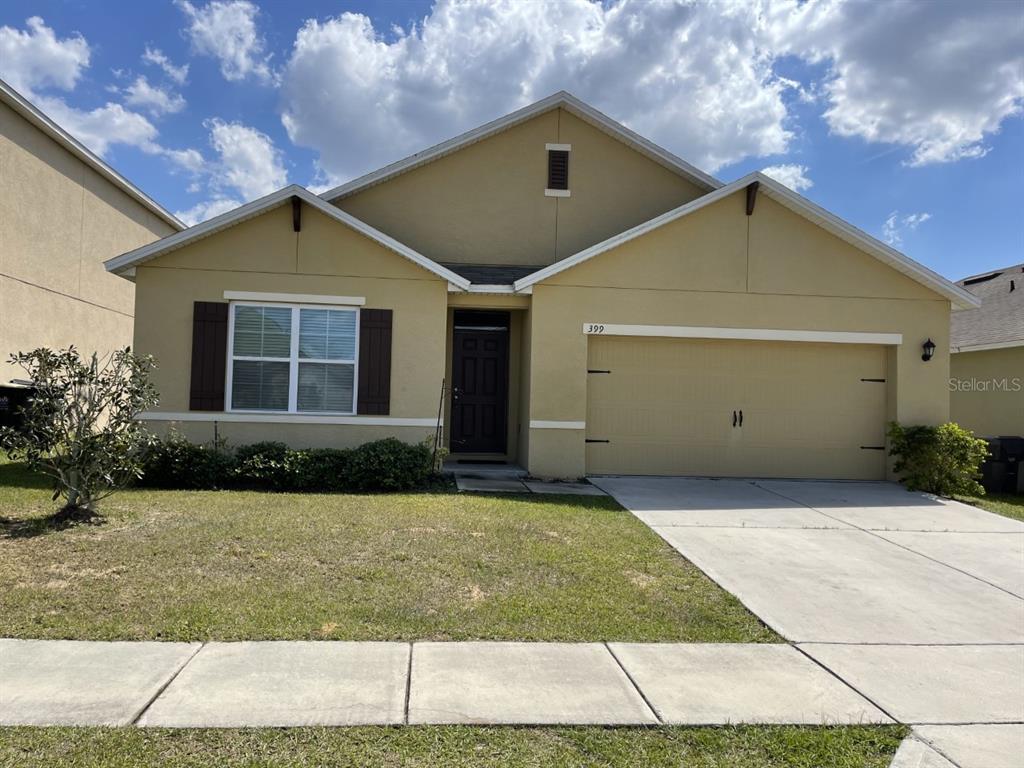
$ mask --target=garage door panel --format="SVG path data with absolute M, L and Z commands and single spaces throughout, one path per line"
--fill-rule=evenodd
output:
M 609 337 L 590 338 L 588 368 L 611 372 L 588 375 L 588 439 L 609 441 L 587 443 L 587 469 L 594 474 L 661 474 L 878 479 L 885 476 L 885 452 L 862 449 L 884 444 L 886 384 L 863 379 L 885 379 L 885 350 L 876 346 L 743 341 Z M 743 427 L 732 427 L 732 411 L 742 411 Z

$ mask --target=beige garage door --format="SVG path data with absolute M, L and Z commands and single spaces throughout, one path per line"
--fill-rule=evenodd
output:
M 880 479 L 885 475 L 884 437 L 886 412 L 885 351 L 881 346 L 833 344 L 622 337 L 590 337 L 588 366 L 587 471 L 591 474 L 618 474 Z

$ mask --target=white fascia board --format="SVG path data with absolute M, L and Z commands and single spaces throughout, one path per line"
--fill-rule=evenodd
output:
M 515 290 L 522 290 L 603 253 L 643 235 L 657 228 L 726 197 L 745 186 L 737 181 L 716 190 L 607 239 L 560 261 L 554 263 L 515 282 Z
M 754 172 L 698 198 L 523 278 L 515 283 L 516 289 L 520 290 L 550 277 L 583 262 L 742 190 L 754 182 L 759 182 L 760 191 L 800 215 L 928 288 L 946 297 L 958 308 L 975 308 L 981 305 L 980 299 L 964 289 L 813 203 L 804 197 L 759 172 Z
M 140 414 L 138 418 L 144 421 L 252 423 L 287 424 L 361 425 L 366 426 L 427 427 L 435 427 L 438 423 L 437 417 L 413 418 L 374 416 L 298 414 L 294 413 L 251 413 L 229 412 L 174 412 L 148 411 Z
M 594 322 L 583 324 L 583 334 L 591 336 L 615 336 L 716 339 L 859 344 L 888 345 L 900 345 L 903 341 L 902 334 L 894 333 L 827 331 L 784 329 L 732 328 L 717 327 L 685 326 L 633 325 Z
M 0 100 L 62 147 L 175 229 L 180 231 L 185 229 L 186 225 L 129 181 L 67 132 L 7 83 L 0 79 Z
M 553 109 L 561 107 L 640 152 L 656 162 L 685 177 L 699 186 L 712 190 L 721 186 L 721 182 L 661 147 L 651 142 L 563 90 L 539 101 L 391 164 L 322 193 L 320 197 L 329 202 L 345 197 L 445 156 Z
M 1003 342 L 960 346 L 952 346 L 950 352 L 954 354 L 1005 349 L 1024 347 L 1024 339 Z
M 276 303 L 301 304 L 322 304 L 338 306 L 364 306 L 366 302 L 366 297 L 340 296 L 334 296 L 314 294 L 273 293 L 263 292 L 235 291 L 225 290 L 222 297 L 227 300 Z
M 364 235 L 462 289 L 469 288 L 469 281 L 353 216 L 332 205 L 298 185 L 291 185 L 264 197 L 241 206 L 188 229 L 108 260 L 104 264 L 107 271 L 120 273 L 124 270 L 240 223 L 284 204 L 295 196 L 325 215 Z

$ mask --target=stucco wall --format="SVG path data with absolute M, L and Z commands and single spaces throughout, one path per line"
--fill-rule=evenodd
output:
M 558 108 L 485 140 L 337 202 L 340 207 L 437 261 L 482 264 L 547 265 L 699 196 L 703 192 L 692 183 L 567 112 Z M 546 197 L 547 165 L 546 143 L 570 143 L 570 198 Z
M 962 352 L 951 355 L 950 376 L 950 407 L 952 420 L 984 437 L 1007 436 L 1024 436 L 1024 346 L 1011 348 L 972 352 Z
M 949 301 L 763 196 L 752 217 L 746 217 L 744 194 L 739 193 L 563 272 L 533 287 L 529 416 L 530 420 L 585 422 L 587 397 L 587 338 L 582 332 L 583 322 L 892 333 L 903 333 L 904 343 L 888 352 L 888 410 L 891 417 L 907 423 L 938 423 L 948 418 Z M 575 477 L 584 473 L 584 429 L 531 429 L 528 442 L 530 472 L 543 476 Z M 938 345 L 934 359 L 926 364 L 921 359 L 921 344 L 929 337 Z
M 0 382 L 22 373 L 5 362 L 12 352 L 43 346 L 76 346 L 83 352 L 105 352 L 130 343 L 132 334 L 133 284 L 104 270 L 102 261 L 174 232 L 171 226 L 93 170 L 4 104 L 0 104 L 0 321 Z
M 293 232 L 291 206 L 284 206 L 140 266 L 137 271 L 136 350 L 156 356 L 160 366 L 154 378 L 161 397 L 160 412 L 188 412 L 193 301 L 223 301 L 224 290 L 366 297 L 366 307 L 393 309 L 392 385 L 389 418 L 436 419 L 440 382 L 444 376 L 447 282 L 371 240 L 304 205 L 301 233 Z M 326 425 L 221 425 L 231 440 L 282 439 L 300 448 L 309 445 L 349 445 L 394 434 L 407 440 L 433 433 L 429 427 Z M 203 432 L 206 428 L 188 424 L 189 433 Z

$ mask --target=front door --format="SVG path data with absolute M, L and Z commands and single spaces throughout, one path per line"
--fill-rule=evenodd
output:
M 509 313 L 491 312 L 457 311 L 454 316 L 452 376 L 451 431 L 450 450 L 454 453 L 502 453 L 506 451 L 507 425 Z

